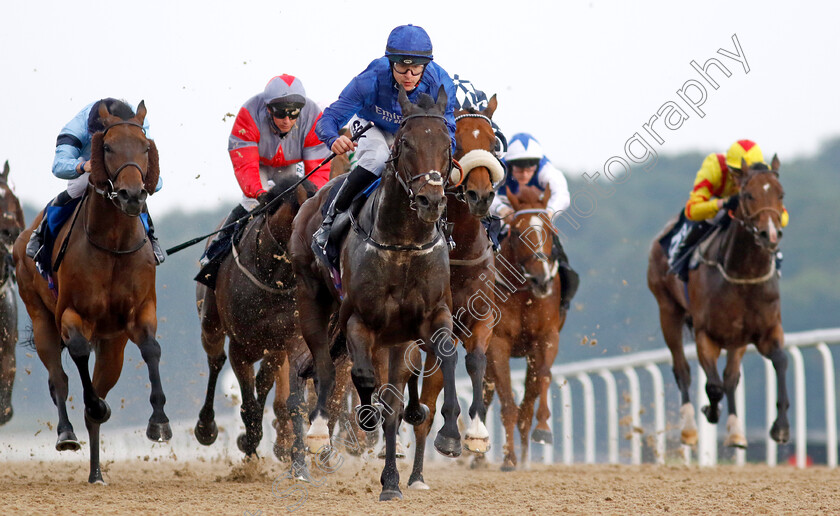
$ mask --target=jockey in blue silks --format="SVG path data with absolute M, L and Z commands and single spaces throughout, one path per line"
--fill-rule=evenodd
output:
M 398 97 L 400 89 L 405 89 L 409 100 L 415 103 L 422 92 L 436 100 L 440 86 L 444 87 L 448 100 L 445 117 L 454 148 L 455 123 L 453 114 L 456 103 L 454 84 L 447 72 L 433 61 L 432 43 L 424 28 L 412 25 L 402 25 L 393 29 L 389 35 L 384 56 L 374 60 L 344 88 L 336 101 L 326 108 L 316 127 L 317 136 L 337 155 L 355 150 L 357 165 L 348 175 L 328 210 L 321 227 L 313 236 L 312 249 L 318 257 L 324 258 L 330 230 L 337 213 L 347 210 L 354 197 L 380 176 L 390 155 L 390 149 L 402 118 Z M 349 121 L 354 132 L 371 120 L 375 126 L 367 131 L 357 144 L 347 136 L 340 136 L 339 131 Z
M 134 108 L 122 100 L 111 98 L 105 98 L 89 104 L 64 126 L 57 138 L 56 148 L 52 172 L 56 177 L 68 180 L 67 189 L 47 204 L 41 224 L 32 234 L 26 248 L 26 255 L 34 259 L 43 246 L 45 234 L 57 235 L 64 222 L 68 219 L 89 184 L 91 149 L 91 140 L 94 133 L 104 130 L 99 114 L 100 103 L 105 103 L 109 113 L 124 120 L 132 119 L 135 115 Z M 162 263 L 166 256 L 155 236 L 153 222 L 146 211 L 141 215 L 154 251 L 156 264 Z M 148 139 L 148 116 L 142 125 Z M 162 178 L 159 178 L 155 191 L 159 191 L 162 186 Z

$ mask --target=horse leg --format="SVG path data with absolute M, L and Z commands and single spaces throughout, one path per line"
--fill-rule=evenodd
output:
M 289 453 L 294 437 L 291 419 L 291 406 L 287 404 L 291 394 L 290 366 L 287 352 L 282 352 L 282 360 L 275 372 L 275 393 L 273 405 L 274 419 L 272 423 L 276 433 L 276 438 L 273 448 L 274 456 L 282 462 L 289 458 Z
M 519 409 L 515 403 L 511 382 L 509 360 L 504 358 L 510 354 L 507 348 L 507 343 L 501 339 L 493 337 L 488 351 L 491 355 L 490 366 L 491 375 L 494 380 L 493 390 L 498 393 L 501 409 L 501 417 L 505 432 L 504 458 L 501 470 L 506 472 L 515 470 L 517 462 L 514 446 L 515 425 L 518 419 Z
M 440 359 L 443 378 L 443 386 L 444 398 L 441 413 L 444 419 L 444 423 L 434 442 L 435 449 L 446 457 L 458 457 L 461 453 L 461 437 L 458 425 L 458 418 L 460 414 L 460 406 L 455 386 L 455 372 L 457 363 L 456 340 L 452 332 L 451 314 L 448 307 L 444 306 L 437 311 L 432 319 L 431 334 L 427 336 L 426 342 L 431 341 L 435 356 Z
M 66 403 L 68 396 L 68 378 L 63 369 L 61 358 L 61 348 L 59 344 L 59 336 L 53 321 L 46 321 L 37 316 L 33 318 L 33 336 L 38 356 L 47 369 L 49 377 L 48 382 L 50 395 L 58 411 L 58 417 L 56 450 L 61 451 L 71 450 L 76 451 L 80 450 L 81 446 L 75 434 L 67 412 Z
M 768 332 L 759 342 L 757 348 L 762 355 L 771 360 L 777 377 L 777 417 L 770 430 L 770 436 L 778 443 L 787 443 L 790 438 L 790 429 L 787 414 L 789 403 L 786 386 L 787 356 L 783 350 L 784 334 L 781 325 L 777 325 Z
M 558 346 L 558 341 L 552 339 L 538 350 L 536 362 L 537 381 L 539 392 L 539 402 L 536 415 L 537 419 L 537 425 L 531 437 L 534 442 L 540 443 L 549 446 L 548 453 L 553 442 L 553 436 L 548 423 L 551 413 L 549 408 L 550 390 L 552 379 L 551 367 L 556 357 Z
M 237 447 L 247 456 L 256 455 L 256 449 L 262 436 L 261 419 L 261 414 L 258 414 L 259 406 L 255 396 L 255 379 L 254 366 L 244 354 L 239 343 L 231 337 L 229 348 L 230 362 L 240 387 L 240 393 L 242 400 L 240 408 L 240 415 L 245 428 L 245 433 L 240 434 L 237 438 Z
M 432 427 L 436 410 L 437 399 L 443 387 L 443 376 L 441 370 L 435 369 L 435 364 L 438 359 L 431 353 L 427 353 L 424 368 L 424 377 L 421 396 L 420 405 L 427 408 L 428 413 L 424 421 L 414 426 L 415 440 L 415 451 L 413 467 L 408 484 L 409 489 L 428 490 L 429 486 L 424 482 L 423 473 L 426 441 Z M 411 389 L 411 379 L 409 385 L 409 393 Z M 406 414 L 410 413 L 406 408 Z
M 335 440 L 343 444 L 347 452 L 356 456 L 361 455 L 366 436 L 351 420 L 347 406 L 348 398 L 352 401 L 353 397 L 353 389 L 347 390 L 351 380 L 351 365 L 349 357 L 345 355 L 336 363 L 336 387 L 331 403 L 336 406 L 336 417 L 340 428 Z
M 465 434 L 464 443 L 466 449 L 472 452 L 482 454 L 486 453 L 490 448 L 489 433 L 484 422 L 486 418 L 486 407 L 483 397 L 483 383 L 487 365 L 487 358 L 485 353 L 491 330 L 484 323 L 474 326 L 474 334 L 464 346 L 469 350 L 465 357 L 465 365 L 472 384 L 473 399 L 469 411 L 471 423 Z
M 485 416 L 483 421 L 486 429 L 486 417 L 487 409 L 491 406 L 495 392 L 495 381 L 493 377 L 493 358 L 489 350 L 487 354 L 488 362 L 483 382 L 482 398 L 485 409 Z M 486 454 L 479 454 L 474 457 L 470 467 L 473 469 L 479 469 L 487 467 Z
M 329 416 L 327 405 L 335 386 L 335 368 L 330 353 L 330 344 L 327 333 L 329 322 L 329 313 L 325 313 L 324 306 L 328 306 L 332 302 L 328 293 L 324 294 L 322 289 L 307 284 L 307 287 L 298 287 L 302 290 L 315 293 L 315 295 L 298 295 L 298 308 L 301 333 L 312 355 L 317 380 L 318 400 L 314 409 L 309 415 L 310 427 L 306 435 L 306 444 L 309 450 L 313 452 L 330 445 L 330 435 L 328 426 Z M 306 278 L 300 277 L 301 282 L 309 283 Z
M 707 380 L 705 389 L 709 400 L 709 405 L 702 407 L 702 411 L 705 415 L 708 422 L 715 425 L 719 420 L 720 414 L 720 402 L 724 395 L 723 383 L 719 375 L 717 368 L 717 361 L 720 355 L 721 348 L 717 344 L 713 342 L 705 332 L 697 332 L 696 341 L 698 360 L 707 377 Z
M 744 428 L 737 414 L 735 399 L 735 391 L 740 380 L 740 365 L 744 354 L 747 348 L 744 346 L 737 349 L 731 349 L 727 351 L 727 362 L 724 372 L 723 384 L 728 407 L 727 430 L 727 436 L 724 442 L 724 446 L 743 448 L 747 448 L 747 442 L 745 436 Z
M 697 445 L 698 437 L 694 408 L 690 401 L 691 369 L 684 353 L 682 333 L 683 329 L 685 312 L 672 300 L 658 299 L 660 306 L 660 324 L 664 339 L 671 353 L 673 362 L 673 374 L 681 395 L 681 406 L 680 410 L 681 422 L 681 443 L 690 446 Z
M 380 389 L 382 406 L 387 407 L 384 425 L 385 447 L 386 454 L 384 467 L 380 479 L 382 491 L 378 500 L 382 501 L 399 500 L 403 497 L 399 487 L 399 474 L 396 462 L 396 449 L 399 426 L 404 412 L 404 401 L 402 394 L 405 388 L 406 378 L 410 373 L 404 362 L 403 351 L 406 348 L 397 346 L 390 350 L 388 382 L 391 386 L 386 389 Z
M 289 393 L 286 403 L 291 421 L 294 435 L 294 440 L 289 453 L 291 460 L 291 475 L 296 480 L 307 481 L 310 477 L 305 459 L 306 445 L 304 441 L 304 418 L 308 411 L 305 389 L 305 381 L 300 378 L 293 367 L 289 367 L 288 378 L 288 389 Z M 280 395 L 278 390 L 274 396 Z M 275 447 L 275 456 L 278 451 Z
M 81 318 L 74 312 L 67 310 L 62 317 L 62 326 L 67 327 L 67 333 L 66 346 L 79 372 L 83 390 L 83 397 L 85 408 L 85 417 L 98 424 L 106 422 L 111 417 L 111 409 L 105 401 L 99 397 L 93 387 L 89 367 L 89 359 L 91 350 L 90 341 L 76 329 L 82 327 Z
M 165 413 L 164 408 L 166 397 L 163 391 L 159 368 L 161 353 L 161 346 L 154 337 L 154 333 L 150 331 L 145 338 L 139 341 L 138 346 L 142 357 L 147 366 L 151 388 L 150 401 L 152 408 L 152 413 L 147 425 L 146 435 L 149 440 L 156 442 L 167 442 L 172 438 L 172 432 L 168 418 Z
M 348 348 L 353 364 L 351 371 L 351 376 L 355 387 L 360 399 L 360 405 L 356 407 L 356 421 L 365 432 L 372 432 L 377 429 L 381 421 L 381 412 L 376 408 L 372 406 L 372 397 L 376 382 L 373 361 L 372 347 L 374 340 L 373 332 L 362 323 L 359 317 L 354 314 L 347 321 L 347 338 Z
M 525 467 L 529 467 L 529 434 L 532 422 L 534 410 L 534 404 L 539 394 L 539 381 L 536 363 L 536 359 L 533 355 L 529 355 L 526 360 L 527 364 L 526 369 L 524 391 L 524 395 L 518 411 L 518 429 L 520 434 L 521 454 L 521 464 Z
M 125 336 L 100 342 L 96 355 L 92 381 L 93 391 L 104 399 L 119 379 L 123 366 L 125 345 L 127 341 Z M 86 411 L 85 423 L 88 431 L 90 443 L 90 466 L 89 483 L 105 484 L 100 469 L 100 423 L 89 418 Z
M 256 408 L 253 414 L 252 424 L 254 432 L 250 439 L 253 445 L 254 453 L 256 453 L 256 449 L 261 441 L 263 434 L 263 416 L 268 395 L 275 383 L 278 368 L 285 356 L 285 352 L 279 352 L 275 351 L 270 353 L 264 357 L 257 373 L 255 386 L 256 390 Z
M 209 371 L 205 401 L 199 413 L 199 417 L 194 430 L 194 435 L 199 443 L 206 446 L 214 443 L 218 435 L 218 428 L 215 421 L 214 403 L 215 393 L 218 377 L 227 359 L 224 348 L 225 336 L 218 315 L 215 303 L 215 297 L 212 290 L 207 289 L 203 301 L 199 302 L 201 322 L 201 340 L 203 348 L 206 352 Z M 200 284 L 199 289 L 207 288 Z

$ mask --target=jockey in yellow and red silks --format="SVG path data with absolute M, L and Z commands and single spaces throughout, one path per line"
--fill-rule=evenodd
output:
M 730 146 L 726 154 L 711 154 L 706 157 L 696 175 L 693 188 L 686 203 L 684 211 L 667 246 L 671 271 L 679 275 L 682 280 L 686 282 L 689 266 L 687 256 L 690 250 L 706 236 L 710 234 L 716 224 L 705 222 L 716 217 L 722 211 L 728 211 L 734 204 L 739 187 L 731 171 L 740 171 L 742 159 L 750 166 L 764 162 L 763 154 L 759 146 L 751 140 L 739 140 Z M 782 227 L 786 226 L 789 220 L 788 212 L 784 209 L 781 219 Z

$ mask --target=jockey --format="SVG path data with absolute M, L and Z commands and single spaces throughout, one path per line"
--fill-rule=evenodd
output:
M 544 191 L 548 187 L 551 193 L 547 206 L 550 215 L 567 209 L 570 205 L 570 196 L 566 179 L 562 172 L 553 166 L 545 155 L 538 141 L 528 133 L 517 133 L 511 138 L 504 161 L 508 172 L 506 185 L 514 194 L 518 193 L 520 186 L 532 186 Z M 567 310 L 579 284 L 579 277 L 569 264 L 568 258 L 556 232 L 552 231 L 552 258 L 558 261 L 561 278 L 561 304 Z M 491 212 L 502 219 L 514 213 L 506 195 L 498 195 L 491 206 Z
M 459 76 L 459 74 L 453 74 L 453 81 L 456 91 L 456 101 L 455 110 L 466 110 L 473 109 L 479 112 L 487 108 L 489 100 L 485 92 L 480 90 L 476 89 L 472 82 Z M 502 159 L 507 150 L 507 140 L 495 122 L 491 119 L 491 124 L 496 135 L 496 142 L 495 153 L 499 159 Z
M 223 224 L 227 226 L 244 217 L 258 206 L 265 204 L 268 190 L 281 175 L 297 173 L 297 166 L 302 163 L 304 173 L 312 172 L 328 155 L 328 149 L 316 134 L 314 128 L 322 113 L 317 104 L 307 97 L 300 79 L 286 74 L 271 78 L 262 92 L 250 98 L 240 109 L 229 138 L 228 149 L 235 176 L 243 193 L 242 201 L 231 212 Z M 229 251 L 234 228 L 231 227 L 217 234 L 201 258 L 202 269 L 195 279 L 214 289 L 216 272 Z M 317 169 L 309 179 L 319 188 L 329 180 L 329 166 L 325 165 Z
M 355 196 L 380 176 L 390 155 L 390 149 L 401 120 L 401 109 L 397 99 L 400 88 L 405 89 L 409 99 L 414 103 L 422 92 L 435 99 L 442 84 L 448 98 L 445 116 L 454 148 L 455 123 L 453 114 L 455 103 L 455 88 L 449 74 L 433 61 L 431 39 L 422 27 L 411 25 L 401 25 L 392 30 L 388 38 L 384 56 L 372 61 L 363 72 L 351 80 L 334 103 L 325 109 L 323 116 L 316 126 L 317 135 L 337 155 L 356 149 L 357 166 L 349 173 L 328 210 L 321 227 L 313 237 L 312 248 L 316 255 L 325 260 L 329 233 L 337 213 L 347 210 Z M 339 136 L 339 131 L 349 120 L 354 130 L 371 121 L 375 124 L 357 144 L 345 136 Z
M 763 154 L 759 146 L 751 140 L 740 140 L 731 145 L 725 156 L 721 154 L 709 154 L 704 160 L 695 178 L 694 185 L 677 225 L 669 235 L 673 234 L 668 245 L 670 272 L 677 274 L 682 281 L 687 281 L 689 268 L 689 251 L 694 249 L 720 222 L 723 216 L 737 205 L 738 185 L 730 171 L 740 171 L 743 159 L 750 166 L 764 162 Z M 782 213 L 781 222 L 783 227 L 787 225 L 789 216 L 786 210 Z
M 99 114 L 100 103 L 104 103 L 110 113 L 124 120 L 129 120 L 135 116 L 134 108 L 124 101 L 111 98 L 105 98 L 89 104 L 64 126 L 57 138 L 56 148 L 52 171 L 56 177 L 68 180 L 67 189 L 47 204 L 41 223 L 32 233 L 26 248 L 26 255 L 33 259 L 43 247 L 44 236 L 51 233 L 57 234 L 62 225 L 72 213 L 78 201 L 85 192 L 89 184 L 91 150 L 90 146 L 93 133 L 104 130 Z M 166 255 L 155 236 L 152 220 L 144 206 L 144 213 L 140 215 L 147 222 L 149 239 L 153 248 L 156 264 L 162 263 L 165 259 Z M 147 116 L 142 125 L 147 138 L 149 138 L 149 124 Z M 162 188 L 162 178 L 159 177 L 155 192 Z

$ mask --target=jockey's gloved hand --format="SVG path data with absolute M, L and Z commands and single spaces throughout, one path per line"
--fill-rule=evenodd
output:
M 734 212 L 737 208 L 739 203 L 739 199 L 738 195 L 733 195 L 724 200 L 721 210 L 725 212 L 733 211 Z
M 267 192 L 263 192 L 256 197 L 256 199 L 260 205 L 260 207 L 264 207 L 269 201 L 268 195 Z

